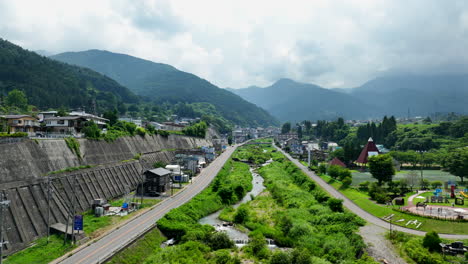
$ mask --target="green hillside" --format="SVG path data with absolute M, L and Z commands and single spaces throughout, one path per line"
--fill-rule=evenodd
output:
M 5 40 L 0 39 L 0 96 L 4 96 L 11 90 L 16 89 L 24 91 L 27 97 L 29 103 L 43 109 L 64 107 L 71 108 L 76 108 L 83 107 L 86 109 L 92 109 L 95 101 L 97 111 L 102 111 L 116 108 L 119 103 L 133 103 L 138 102 L 138 97 L 128 89 L 115 81 L 97 72 L 81 67 L 73 66 L 50 59 L 24 49 Z
M 157 103 L 167 102 L 173 104 L 181 102 L 188 103 L 208 103 L 214 105 L 219 113 L 226 119 L 231 121 L 235 124 L 243 125 L 258 126 L 274 125 L 278 123 L 269 113 L 253 104 L 230 92 L 216 86 L 207 81 L 187 72 L 180 71 L 169 65 L 157 63 L 126 55 L 97 50 L 90 50 L 81 52 L 69 52 L 52 56 L 53 59 L 68 63 L 90 68 L 108 76 L 116 80 L 136 93 Z

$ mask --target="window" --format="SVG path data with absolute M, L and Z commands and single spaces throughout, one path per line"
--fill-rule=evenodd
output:
M 61 124 L 61 125 L 65 124 L 65 120 L 59 120 L 58 119 L 57 124 Z

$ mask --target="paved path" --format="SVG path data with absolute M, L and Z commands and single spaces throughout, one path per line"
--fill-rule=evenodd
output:
M 144 233 L 155 226 L 156 222 L 172 209 L 180 206 L 189 201 L 196 195 L 208 186 L 239 144 L 229 148 L 216 159 L 195 178 L 194 182 L 179 193 L 172 197 L 164 200 L 151 210 L 137 217 L 126 224 L 101 238 L 97 241 L 93 243 L 87 244 L 77 250 L 73 250 L 73 255 L 67 258 L 59 259 L 52 263 L 75 264 L 88 264 L 101 263 L 110 257 Z
M 337 198 L 342 199 L 344 206 L 368 222 L 386 229 L 390 228 L 389 222 L 387 222 L 369 213 L 362 209 L 349 199 L 326 182 L 312 171 L 303 165 L 298 161 L 282 150 L 277 147 L 275 147 L 285 155 L 305 173 L 312 179 L 320 185 L 320 186 L 334 197 Z M 415 235 L 424 236 L 426 232 L 421 231 L 407 228 L 395 225 L 393 225 L 391 229 Z M 451 239 L 455 240 L 460 239 L 468 239 L 468 235 L 450 234 L 439 234 L 439 236 L 447 239 Z

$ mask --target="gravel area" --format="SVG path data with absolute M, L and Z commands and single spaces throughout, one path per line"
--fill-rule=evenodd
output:
M 370 223 L 360 228 L 359 233 L 362 237 L 367 246 L 366 252 L 377 261 L 382 263 L 393 264 L 406 264 L 407 262 L 400 258 L 394 247 L 385 237 L 386 229 Z

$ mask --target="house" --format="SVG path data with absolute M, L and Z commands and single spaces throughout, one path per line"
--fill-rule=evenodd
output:
M 46 112 L 42 112 L 38 113 L 39 122 L 43 122 L 45 118 L 48 118 L 57 116 L 58 111 L 44 111 Z
M 86 119 L 88 121 L 92 121 L 98 125 L 98 127 L 102 129 L 105 126 L 106 122 L 109 122 L 109 119 L 104 118 L 87 113 L 83 111 L 71 111 L 73 112 L 69 113 L 69 116 L 74 117 L 82 117 Z
M 165 129 L 165 125 L 162 124 L 157 122 L 149 122 L 150 125 L 154 126 L 156 130 L 163 130 Z
M 327 145 L 327 149 L 331 151 L 335 151 L 338 147 L 338 144 L 335 142 L 328 142 Z
M 374 143 L 372 138 L 369 138 L 369 139 L 366 145 L 365 145 L 358 158 L 356 161 L 357 164 L 365 165 L 368 161 L 368 157 L 374 156 L 379 154 L 380 153 L 375 143 Z
M 142 121 L 141 119 L 137 119 L 125 117 L 118 118 L 119 121 L 123 121 L 127 122 L 132 123 L 140 127 L 142 126 Z
M 70 135 L 79 136 L 84 125 L 88 121 L 85 117 L 79 116 L 66 116 L 64 117 L 53 117 L 45 118 L 44 120 L 46 131 L 49 133 L 57 134 Z
M 29 136 L 34 136 L 36 131 L 40 126 L 40 125 L 37 119 L 28 115 L 4 115 L 0 117 L 3 119 L 9 133 L 24 132 L 28 133 Z
M 143 193 L 146 195 L 154 195 L 154 196 L 163 194 L 170 189 L 171 180 L 171 176 L 172 172 L 166 169 L 162 168 L 158 168 L 149 170 L 144 173 L 145 179 L 143 185 Z
M 182 131 L 185 127 L 184 125 L 173 123 L 175 122 L 164 122 L 163 125 L 165 126 L 165 130 L 176 131 Z

